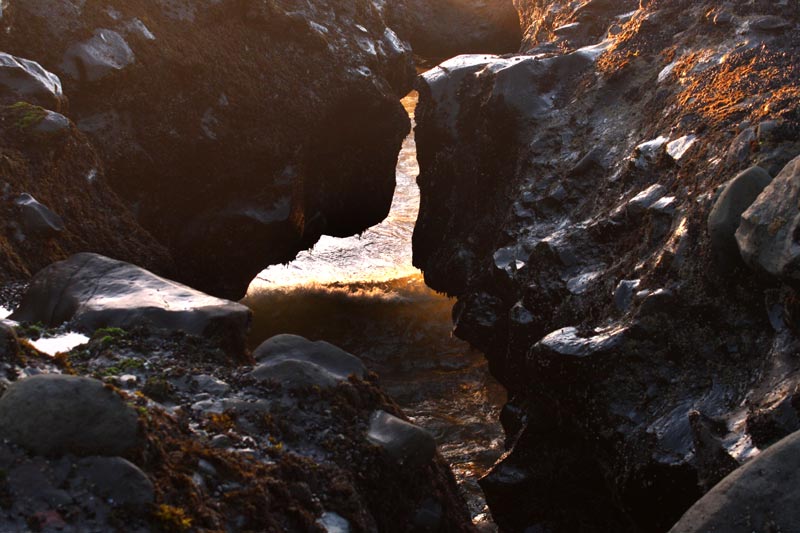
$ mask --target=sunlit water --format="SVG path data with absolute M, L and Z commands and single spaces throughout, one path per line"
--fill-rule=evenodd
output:
M 397 187 L 391 211 L 386 220 L 359 236 L 344 239 L 325 237 L 311 250 L 300 254 L 292 264 L 269 267 L 253 281 L 244 302 L 255 311 L 251 342 L 253 346 L 277 333 L 296 333 L 314 340 L 324 339 L 360 356 L 370 368 L 380 375 L 382 386 L 404 409 L 413 421 L 431 431 L 436 437 L 443 455 L 451 465 L 468 501 L 473 516 L 489 531 L 493 527 L 480 515 L 485 512 L 485 502 L 476 481 L 502 452 L 502 431 L 497 422 L 499 410 L 505 398 L 503 389 L 490 377 L 483 356 L 451 335 L 451 301 L 426 287 L 418 270 L 412 266 L 411 237 L 419 206 L 419 192 L 415 181 L 418 171 L 414 138 L 412 133 L 404 142 L 397 166 Z M 417 95 L 413 94 L 402 101 L 412 117 Z

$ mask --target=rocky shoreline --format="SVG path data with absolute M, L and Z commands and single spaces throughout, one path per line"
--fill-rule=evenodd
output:
M 524 0 L 488 2 L 180 0 L 86 2 L 82 0 L 0 0 L 0 305 L 15 312 L 0 328 L 0 529 L 26 531 L 475 531 L 464 501 L 430 434 L 412 424 L 357 357 L 327 343 L 279 334 L 250 352 L 246 343 L 252 311 L 234 301 L 264 266 L 287 261 L 321 237 L 355 235 L 384 218 L 391 204 L 396 158 L 410 121 L 398 100 L 412 88 L 415 62 L 456 55 L 418 78 L 417 142 L 422 199 L 414 237 L 414 260 L 431 288 L 457 298 L 454 333 L 484 353 L 510 398 L 501 415 L 507 450 L 481 482 L 497 526 L 508 532 L 789 531 L 796 527 L 796 443 L 800 429 L 797 246 L 800 197 L 800 7 L 790 1 Z M 31 343 L 70 330 L 86 334 L 89 342 L 49 357 Z
M 236 327 L 242 339 L 249 329 L 249 310 L 239 304 L 219 302 L 198 292 L 153 279 L 126 284 L 147 274 L 131 266 L 87 254 L 81 254 L 37 274 L 12 318 L 26 318 L 26 323 L 2 322 L 0 421 L 3 440 L 0 444 L 0 529 L 48 531 L 474 531 L 452 474 L 438 453 L 432 435 L 410 423 L 359 359 L 331 345 L 291 335 L 273 336 L 251 353 L 234 350 L 235 332 L 207 326 L 210 317 Z M 39 304 L 47 296 L 59 309 L 71 300 L 78 310 L 67 319 L 64 328 L 91 331 L 90 341 L 53 357 L 38 352 L 26 338 L 56 334 L 41 319 L 51 311 Z M 151 296 L 156 292 L 163 300 L 161 313 Z M 62 276 L 74 264 L 82 264 L 82 270 Z

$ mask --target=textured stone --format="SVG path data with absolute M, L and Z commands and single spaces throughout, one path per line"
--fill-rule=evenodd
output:
M 97 380 L 80 377 L 50 374 L 33 376 L 12 384 L 0 399 L 0 435 L 39 455 L 55 456 L 70 453 L 78 455 L 120 455 L 130 451 L 139 443 L 138 418 L 136 412 L 113 390 Z

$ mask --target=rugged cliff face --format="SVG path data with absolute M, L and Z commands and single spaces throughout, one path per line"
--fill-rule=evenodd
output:
M 217 0 L 197 2 L 183 0 L 88 2 L 73 0 L 26 0 L 3 2 L 0 49 L 37 61 L 61 78 L 70 103 L 68 115 L 93 142 L 115 191 L 133 208 L 139 221 L 169 248 L 177 263 L 180 280 L 219 295 L 241 296 L 250 280 L 266 265 L 291 259 L 298 250 L 310 246 L 322 234 L 351 235 L 381 220 L 389 210 L 394 186 L 394 166 L 400 145 L 410 126 L 398 99 L 410 88 L 413 72 L 409 50 L 385 24 L 373 2 Z
M 797 165 L 784 166 L 799 153 L 798 66 L 800 7 L 788 2 L 733 2 L 659 1 L 626 3 L 594 0 L 587 2 L 518 2 L 526 31 L 525 55 L 515 57 L 467 56 L 450 60 L 421 78 L 417 136 L 421 172 L 422 206 L 414 238 L 415 261 L 432 287 L 459 298 L 454 311 L 455 333 L 486 352 L 494 373 L 513 395 L 502 416 L 510 450 L 482 482 L 495 518 L 508 531 L 656 531 L 668 529 L 689 505 L 731 470 L 798 426 L 796 354 L 798 349 L 796 276 Z M 753 165 L 759 165 L 725 188 L 719 188 Z

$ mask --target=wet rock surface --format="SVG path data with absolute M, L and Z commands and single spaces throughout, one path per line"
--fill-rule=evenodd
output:
M 299 250 L 310 247 L 323 233 L 342 237 L 362 231 L 386 217 L 392 198 L 396 157 L 410 124 L 398 100 L 410 90 L 414 72 L 409 47 L 388 28 L 379 9 L 369 0 L 303 2 L 295 0 L 272 2 L 227 0 L 208 2 L 76 2 L 71 0 L 11 1 L 3 14 L 0 49 L 29 58 L 60 77 L 70 101 L 68 116 L 92 142 L 98 154 L 96 173 L 106 172 L 109 183 L 135 213 L 139 222 L 168 248 L 177 263 L 180 280 L 213 294 L 239 298 L 263 266 L 292 259 Z M 0 79 L 36 104 L 41 95 L 58 97 L 55 80 L 33 65 L 4 56 Z
M 230 352 L 243 354 L 251 317 L 250 310 L 243 305 L 213 297 L 181 284 L 160 277 L 137 266 L 108 258 L 97 254 L 81 253 L 51 265 L 36 274 L 18 307 L 10 318 L 22 322 L 43 324 L 49 327 L 57 327 L 67 322 L 71 328 L 90 334 L 100 328 L 114 327 L 129 329 L 136 326 L 145 325 L 158 329 L 183 332 L 208 338 Z
M 284 382 L 278 374 L 253 380 L 251 366 L 237 364 L 236 357 L 199 337 L 139 327 L 129 331 L 116 328 L 99 329 L 87 343 L 51 359 L 22 341 L 17 355 L 4 354 L 0 366 L 11 386 L 0 399 L 0 468 L 7 474 L 0 479 L 0 530 L 127 531 L 255 530 L 260 531 L 474 531 L 451 473 L 433 446 L 403 462 L 369 439 L 373 413 L 380 412 L 405 428 L 403 435 L 422 433 L 378 387 L 375 374 L 353 374 L 329 388 Z M 283 354 L 298 360 L 304 341 L 313 360 L 315 343 L 294 336 Z M 124 412 L 125 424 L 114 424 L 116 434 L 102 433 L 110 418 L 91 411 L 95 406 L 107 412 Z M 272 357 L 280 358 L 286 337 L 270 343 Z M 67 447 L 62 429 L 81 443 L 96 447 Z M 28 336 L 35 327 L 17 326 L 20 336 Z M 135 445 L 127 438 L 126 428 L 134 429 Z M 91 400 L 104 396 L 102 406 Z M 92 438 L 101 433 L 113 439 Z M 47 418 L 56 412 L 61 420 Z
M 415 54 L 428 59 L 449 57 L 464 53 L 508 53 L 518 51 L 521 39 L 519 15 L 511 0 L 478 1 L 448 0 L 432 1 L 414 0 L 388 0 L 383 8 L 389 24 L 399 37 L 411 44 Z
M 455 334 L 485 352 L 492 372 L 512 396 L 502 415 L 509 450 L 482 482 L 494 519 L 508 531 L 666 531 L 715 482 L 776 440 L 796 430 L 796 295 L 790 262 L 768 271 L 753 257 L 753 270 L 737 257 L 749 210 L 754 213 L 762 197 L 766 208 L 758 218 L 759 251 L 777 241 L 784 252 L 794 250 L 793 159 L 799 154 L 797 109 L 800 75 L 792 60 L 800 51 L 798 7 L 761 2 L 728 2 L 724 8 L 712 2 L 516 2 L 527 25 L 525 56 L 461 56 L 421 76 L 416 135 L 420 165 L 421 209 L 414 236 L 414 261 L 431 287 L 459 298 L 454 310 Z M 719 187 L 757 164 L 770 176 L 783 175 L 760 193 L 781 190 L 773 202 L 755 190 L 723 199 L 726 216 L 711 215 Z

